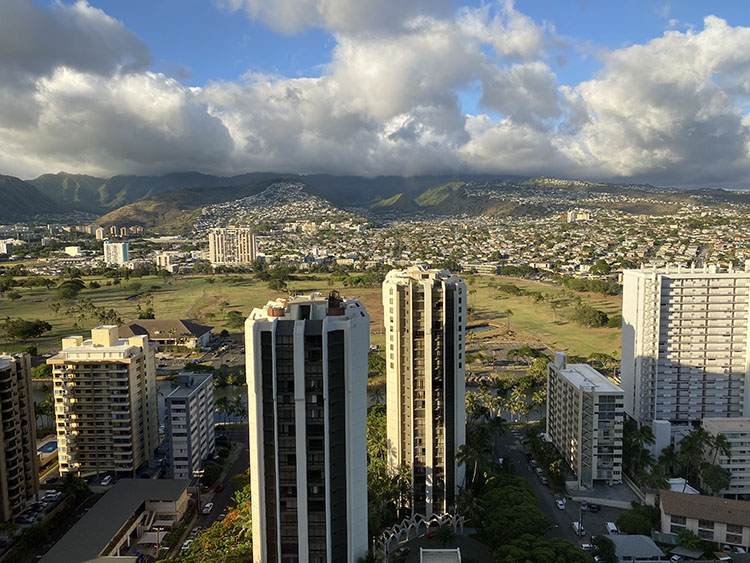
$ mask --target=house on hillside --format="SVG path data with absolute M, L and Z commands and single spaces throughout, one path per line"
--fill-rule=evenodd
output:
M 190 348 L 203 348 L 207 346 L 211 338 L 211 331 L 213 327 L 204 326 L 187 320 L 171 319 L 140 319 L 124 325 L 120 328 L 120 338 L 135 336 L 147 335 L 150 340 L 156 343 L 159 350 L 169 346 L 184 346 Z

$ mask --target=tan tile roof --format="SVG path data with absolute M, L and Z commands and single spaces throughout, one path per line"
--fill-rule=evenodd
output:
M 701 519 L 724 523 L 750 527 L 750 502 L 703 495 L 698 495 L 661 490 L 660 493 L 661 505 L 663 512 L 669 515 L 683 516 L 688 518 Z

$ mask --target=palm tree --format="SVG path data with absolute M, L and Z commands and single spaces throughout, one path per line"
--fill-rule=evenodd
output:
M 481 450 L 467 443 L 459 447 L 456 457 L 456 463 L 465 465 L 464 485 L 464 489 L 473 486 L 476 482 L 477 476 L 479 471 L 479 467 L 485 463 L 485 455 Z M 472 474 L 470 484 L 468 481 L 468 477 L 470 470 Z
M 658 460 L 658 464 L 665 468 L 668 473 L 673 474 L 677 472 L 676 469 L 679 465 L 679 456 L 673 445 L 669 445 L 661 450 Z
M 458 495 L 457 504 L 457 512 L 463 516 L 465 520 L 473 523 L 476 527 L 480 521 L 482 514 L 484 511 L 479 498 L 474 495 L 471 490 L 464 490 L 462 489 Z
M 452 541 L 455 537 L 455 533 L 451 525 L 443 524 L 438 529 L 435 533 L 434 536 L 441 544 L 444 549 L 445 549 L 448 543 Z
M 514 313 L 513 312 L 510 308 L 509 308 L 505 310 L 504 309 L 503 314 L 506 318 L 506 331 L 510 331 L 510 317 L 512 317 Z
M 373 385 L 372 388 L 372 395 L 373 404 L 377 405 L 385 403 L 385 387 L 382 385 Z
M 230 401 L 228 397 L 224 396 L 217 399 L 215 405 L 217 412 L 224 415 L 224 421 L 226 424 L 230 408 Z
M 716 461 L 718 454 L 731 459 L 732 451 L 731 444 L 724 433 L 718 433 L 713 438 L 710 445 L 713 455 L 712 463 L 716 465 Z
M 643 472 L 638 475 L 638 483 L 642 486 L 658 490 L 667 489 L 669 485 L 665 475 L 664 467 L 658 464 L 657 464 L 652 467 L 650 472 Z

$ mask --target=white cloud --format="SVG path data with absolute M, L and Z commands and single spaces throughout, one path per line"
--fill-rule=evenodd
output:
M 83 2 L 44 9 L 29 1 L 9 0 L 0 4 L 0 170 L 25 177 L 60 169 L 101 174 L 156 173 L 188 169 L 219 173 L 236 173 L 257 170 L 346 173 L 367 175 L 437 173 L 453 170 L 623 179 L 694 185 L 747 183 L 750 173 L 750 119 L 746 103 L 750 94 L 750 29 L 730 26 L 716 17 L 706 18 L 703 31 L 670 31 L 648 43 L 604 53 L 602 71 L 576 86 L 560 86 L 548 59 L 558 55 L 559 40 L 550 26 L 533 22 L 507 1 L 494 8 L 461 9 L 453 19 L 418 12 L 426 6 L 432 13 L 441 3 L 407 2 L 393 22 L 375 21 L 374 33 L 367 33 L 361 16 L 372 3 L 356 3 L 359 16 L 337 12 L 342 24 L 325 10 L 335 6 L 334 0 L 280 4 L 300 7 L 298 26 L 318 25 L 337 30 L 335 47 L 319 78 L 301 78 L 256 74 L 191 89 L 164 75 L 147 70 L 150 58 L 146 47 L 119 22 Z M 480 115 L 466 115 L 461 107 L 459 92 L 481 84 Z M 250 8 L 250 1 L 234 6 Z
M 274 29 L 287 33 L 293 33 L 309 27 L 320 27 L 331 31 L 350 33 L 397 29 L 414 17 L 426 15 L 448 15 L 450 0 L 261 0 L 216 0 L 219 5 L 231 11 L 244 10 L 250 18 L 261 21 Z

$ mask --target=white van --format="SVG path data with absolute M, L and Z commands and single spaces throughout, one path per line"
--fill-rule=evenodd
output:
M 583 527 L 580 522 L 576 521 L 575 521 L 571 524 L 574 531 L 578 537 L 581 537 L 586 535 L 586 533 Z
M 606 527 L 608 534 L 616 534 L 620 533 L 618 528 L 614 522 L 606 522 Z

